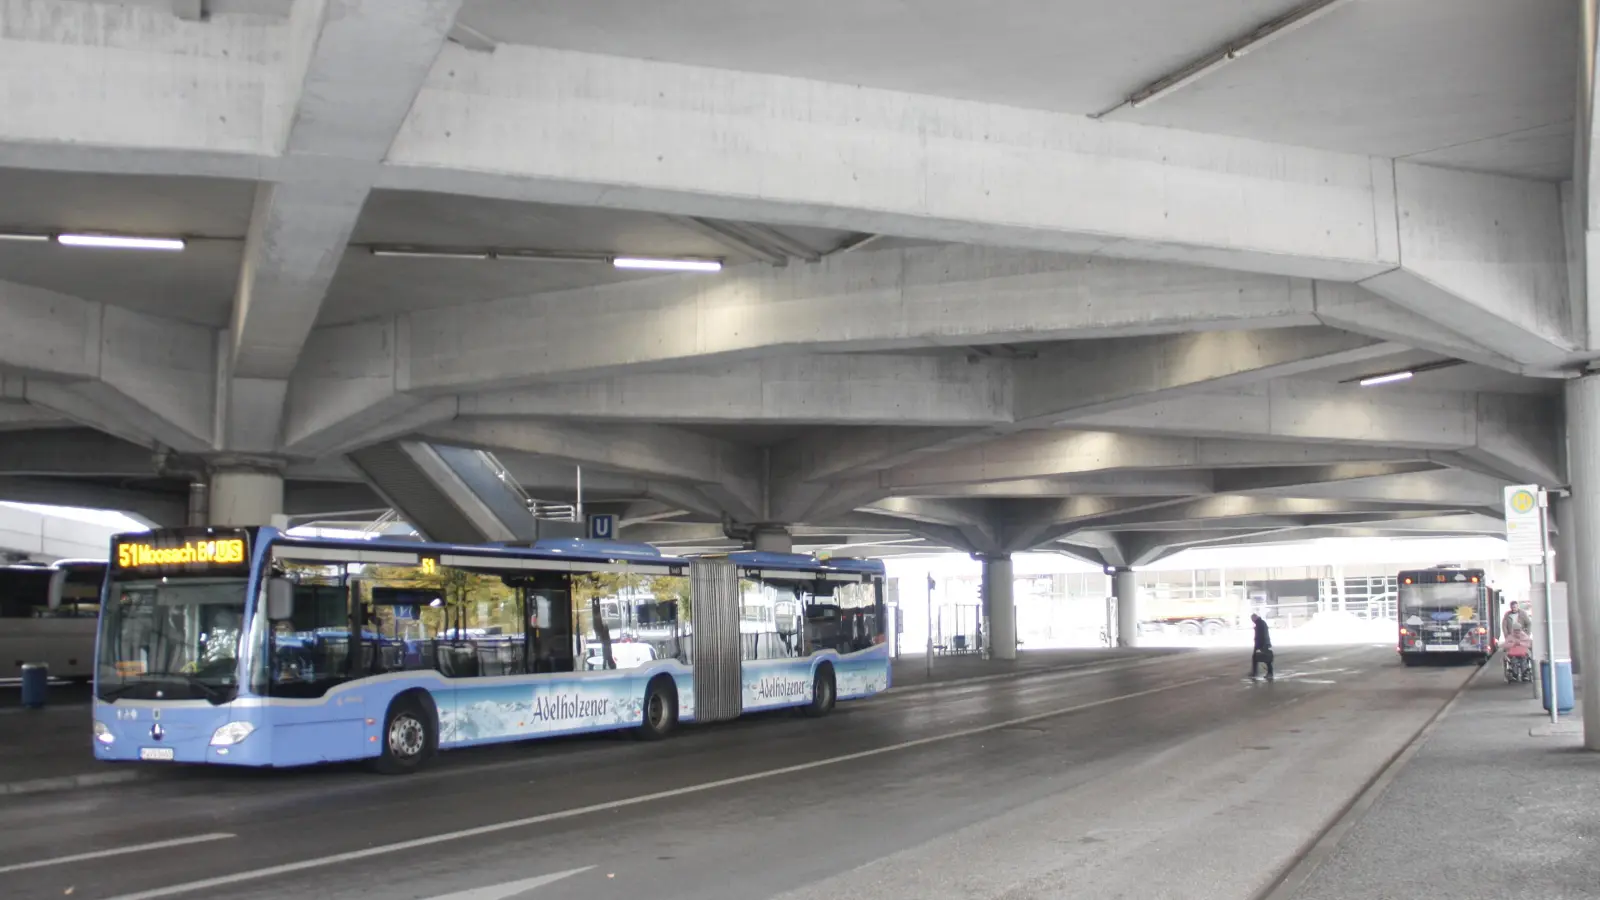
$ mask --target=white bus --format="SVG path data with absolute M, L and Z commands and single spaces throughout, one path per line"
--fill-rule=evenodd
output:
M 107 563 L 93 560 L 63 560 L 53 564 L 19 564 L 0 567 L 0 678 L 18 678 L 24 663 L 45 663 L 52 677 L 83 681 L 92 679 L 96 624 Z

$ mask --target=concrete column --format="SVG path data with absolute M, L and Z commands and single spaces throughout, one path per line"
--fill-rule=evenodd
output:
M 1583 648 L 1599 648 L 1600 607 L 1595 602 L 1600 595 L 1600 553 L 1593 552 L 1600 543 L 1600 374 L 1566 381 L 1565 398 L 1568 438 L 1568 459 L 1574 546 L 1583 550 L 1573 554 L 1573 565 L 1564 568 L 1569 574 L 1569 613 L 1581 635 L 1579 645 Z M 1588 750 L 1600 751 L 1600 665 L 1583 665 L 1578 687 L 1582 703 L 1585 732 L 1584 743 Z
M 1014 598 L 1014 566 L 1010 556 L 982 557 L 982 594 L 986 644 L 991 659 L 1015 659 L 1017 652 L 1017 634 Z
M 284 512 L 284 480 L 281 473 L 256 468 L 219 468 L 212 473 L 210 496 L 210 525 L 270 525 L 274 516 Z
M 1138 647 L 1138 621 L 1137 579 L 1133 569 L 1115 569 L 1113 587 L 1117 602 L 1117 645 L 1121 647 Z
M 781 553 L 793 553 L 793 538 L 789 531 L 783 527 L 771 526 L 763 526 L 755 529 L 752 533 L 752 549 L 757 551 Z

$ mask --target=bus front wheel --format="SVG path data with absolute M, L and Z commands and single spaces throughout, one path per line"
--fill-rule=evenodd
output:
M 372 765 L 381 774 L 409 774 L 422 768 L 435 751 L 438 743 L 437 720 L 429 704 L 415 694 L 399 696 L 391 703 L 380 740 L 383 749 Z
M 671 679 L 666 677 L 657 677 L 648 684 L 644 700 L 643 721 L 636 731 L 636 736 L 643 740 L 659 740 L 668 736 L 676 727 L 678 715 L 678 700 L 675 686 Z
M 827 715 L 835 705 L 837 697 L 835 673 L 831 666 L 825 664 L 818 667 L 814 680 L 812 702 L 803 708 L 805 715 L 812 717 L 821 717 Z

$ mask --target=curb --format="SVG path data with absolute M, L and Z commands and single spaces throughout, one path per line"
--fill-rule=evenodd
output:
M 78 789 L 132 782 L 146 778 L 145 774 L 137 771 L 121 771 L 119 772 L 105 772 L 55 777 L 0 783 L 0 796 L 9 796 Z
M 1288 900 L 1293 897 L 1337 847 L 1346 833 L 1362 820 L 1413 758 L 1427 742 L 1439 725 L 1471 686 L 1492 667 L 1482 666 L 1467 677 L 1446 703 L 1433 714 L 1404 745 L 1397 750 L 1311 841 L 1298 851 L 1288 865 L 1261 891 L 1254 895 L 1253 900 Z

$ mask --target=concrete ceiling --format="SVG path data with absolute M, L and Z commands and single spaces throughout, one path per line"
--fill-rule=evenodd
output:
M 54 63 L 72 71 L 0 100 L 0 228 L 188 235 L 183 254 L 124 253 L 0 241 L 0 496 L 73 495 L 178 516 L 187 469 L 241 457 L 285 466 L 296 515 L 350 517 L 376 502 L 347 461 L 349 453 L 407 439 L 493 450 L 530 495 L 562 501 L 580 464 L 592 503 L 623 516 L 631 535 L 678 547 L 726 546 L 721 523 L 790 525 L 805 542 L 934 544 L 993 554 L 1042 546 L 1122 566 L 1219 539 L 1248 542 L 1340 533 L 1484 533 L 1504 483 L 1560 480 L 1559 375 L 1600 356 L 1600 334 L 1569 280 L 1566 246 L 1584 246 L 1555 183 L 1571 173 L 1575 5 L 1565 0 L 1356 0 L 1150 105 L 1085 119 L 1302 0 L 1034 0 L 823 3 L 464 0 L 413 0 L 331 6 L 285 0 L 210 0 L 207 19 L 176 18 L 169 0 L 10 0 L 0 39 L 0 77 L 18 85 Z M 718 275 L 643 275 L 595 263 L 374 258 L 372 244 L 722 257 Z M 1448 359 L 1467 362 L 1392 387 L 1359 389 L 1351 378 Z
M 379 190 L 369 196 L 356 225 L 347 249 L 319 315 L 319 324 L 337 324 L 410 311 L 634 280 L 652 273 L 618 270 L 602 262 L 452 260 L 374 257 L 364 244 L 593 252 L 644 256 L 721 258 L 730 266 L 755 261 L 751 254 L 680 219 L 643 212 L 473 198 L 432 193 Z M 36 243 L 0 241 L 0 280 L 39 287 L 115 306 L 218 328 L 230 321 L 255 191 L 254 183 L 224 179 L 48 172 L 0 168 L 0 232 L 97 232 L 189 238 L 189 246 L 179 254 L 94 250 Z M 821 255 L 852 238 L 852 232 L 791 226 L 776 231 Z
M 1004 0 L 979 5 L 953 0 L 888 0 L 799 4 L 768 0 L 693 0 L 641 3 L 630 0 L 466 0 L 460 19 L 496 41 L 788 76 L 1085 115 L 1107 109 L 1137 89 L 1302 4 L 1304 0 Z M 1147 107 L 1116 114 L 1122 120 L 1553 180 L 1570 176 L 1577 6 L 1568 0 L 1358 0 Z

